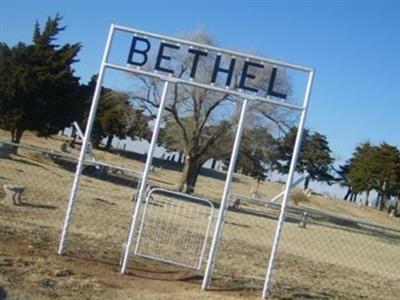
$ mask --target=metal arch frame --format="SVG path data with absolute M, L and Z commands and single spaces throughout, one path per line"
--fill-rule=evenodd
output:
M 71 191 L 58 249 L 58 254 L 63 254 L 70 227 L 82 170 L 97 108 L 106 68 L 154 77 L 164 81 L 164 85 L 148 155 L 145 165 L 129 232 L 122 264 L 121 273 L 126 272 L 133 235 L 136 230 L 141 201 L 145 194 L 148 178 L 160 127 L 162 114 L 164 110 L 169 83 L 181 83 L 238 96 L 244 99 L 234 143 L 219 213 L 202 287 L 204 291 L 210 283 L 220 238 L 222 233 L 230 186 L 238 153 L 248 101 L 260 101 L 283 107 L 300 111 L 301 115 L 292 158 L 278 222 L 264 286 L 262 297 L 267 299 L 273 269 L 278 249 L 289 196 L 301 143 L 310 97 L 314 74 L 314 69 L 298 65 L 241 53 L 161 35 L 111 24 L 101 64 L 84 137 Z M 109 55 L 115 31 L 120 31 L 168 41 L 218 52 L 233 56 L 237 56 L 308 73 L 308 82 L 302 106 L 278 101 L 270 97 L 261 97 L 240 92 L 235 90 L 184 80 L 170 76 L 148 72 L 137 67 L 121 66 L 108 62 Z
M 213 46 L 190 41 L 178 38 L 163 35 L 149 32 L 119 25 L 111 24 L 117 30 L 133 34 L 134 35 L 140 35 L 146 37 L 150 37 L 158 39 L 172 42 L 189 46 L 194 46 L 199 48 L 227 54 L 229 55 L 242 57 L 260 61 L 278 66 L 285 67 L 301 71 L 308 72 L 314 71 L 312 68 L 296 64 L 284 62 L 279 60 L 268 59 L 263 57 L 243 53 L 222 48 Z

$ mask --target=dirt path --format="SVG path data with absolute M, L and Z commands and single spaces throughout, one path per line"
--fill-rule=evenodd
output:
M 55 255 L 56 246 L 53 242 L 54 237 L 44 228 L 40 233 L 36 233 L 20 230 L 0 224 L 0 299 L 138 299 L 237 299 L 241 298 L 252 299 L 259 299 L 259 293 L 244 291 L 215 291 L 200 292 L 201 277 L 172 267 L 154 264 L 149 268 L 149 262 L 143 261 L 136 262 L 134 268 L 130 270 L 128 275 L 123 276 L 119 275 L 119 266 L 102 261 L 79 258 L 72 253 L 62 256 Z

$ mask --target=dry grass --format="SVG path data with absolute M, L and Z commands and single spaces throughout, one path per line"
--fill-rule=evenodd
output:
M 132 174 L 101 176 L 83 175 L 69 241 L 68 254 L 65 258 L 54 255 L 73 177 L 73 169 L 59 165 L 53 161 L 26 150 L 22 150 L 11 160 L 0 160 L 0 183 L 16 182 L 25 186 L 24 200 L 25 205 L 18 207 L 8 205 L 0 200 L 0 286 L 5 286 L 8 290 L 25 295 L 30 291 L 37 299 L 60 298 L 126 299 L 130 297 L 138 299 L 175 299 L 200 298 L 205 295 L 198 292 L 200 279 L 195 276 L 187 282 L 187 274 L 180 269 L 171 271 L 169 267 L 139 260 L 130 263 L 130 273 L 135 276 L 133 280 L 118 276 L 118 263 L 131 217 L 132 207 L 131 198 L 136 186 L 136 176 Z M 311 219 L 306 229 L 298 228 L 299 216 L 295 211 L 289 211 L 283 234 L 281 250 L 274 278 L 273 296 L 277 299 L 300 299 L 304 298 L 325 299 L 400 299 L 400 233 L 379 231 L 339 219 L 317 216 Z M 264 277 L 276 224 L 277 210 L 244 200 L 239 210 L 228 211 L 216 269 L 216 279 L 212 284 L 226 291 L 205 294 L 211 299 L 234 299 L 241 296 L 253 298 L 260 293 L 251 290 L 260 287 L 260 278 Z M 363 210 L 351 204 L 333 199 L 311 196 L 308 201 L 299 201 L 298 206 L 319 209 L 338 215 L 370 221 L 400 230 L 400 219 L 387 218 L 386 214 L 372 209 Z M 200 176 L 196 193 L 218 202 L 225 181 Z M 179 172 L 157 168 L 151 175 L 152 184 L 172 188 L 180 176 Z M 126 166 L 138 170 L 143 168 L 143 162 L 122 158 L 105 152 L 97 152 L 98 159 Z M 237 193 L 248 194 L 257 183 L 252 179 L 237 175 L 231 189 Z M 28 133 L 24 138 L 26 143 L 48 148 L 59 149 L 61 138 L 50 139 L 44 142 Z M 266 197 L 271 197 L 280 192 L 282 185 L 267 182 L 260 185 L 260 193 Z M 172 231 L 181 227 L 182 209 L 179 213 L 171 213 L 169 226 Z M 54 270 L 70 267 L 76 272 L 67 278 L 56 278 Z M 58 288 L 44 288 L 40 281 L 46 276 L 56 280 Z M 7 257 L 11 257 L 13 267 L 3 267 L 1 261 Z M 177 280 L 167 282 L 176 276 L 186 278 L 184 282 Z M 29 245 L 33 247 L 35 255 L 31 257 Z M 153 219 L 161 214 L 154 210 Z M 150 281 L 141 277 L 153 277 Z M 139 280 L 142 286 L 133 284 Z M 231 288 L 237 291 L 226 292 Z
M 291 195 L 291 199 L 292 201 L 295 205 L 299 205 L 301 203 L 306 203 L 310 201 L 309 197 L 302 191 L 298 190 L 294 190 Z

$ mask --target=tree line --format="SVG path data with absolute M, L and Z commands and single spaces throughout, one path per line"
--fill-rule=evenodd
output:
M 356 203 L 358 194 L 365 193 L 365 205 L 370 205 L 370 193 L 374 190 L 377 194 L 377 198 L 374 204 L 376 209 L 383 210 L 387 205 L 387 201 L 393 197 L 399 198 L 400 194 L 400 152 L 398 148 L 384 142 L 379 145 L 374 145 L 369 142 L 365 142 L 358 145 L 355 149 L 350 159 L 344 164 L 340 166 L 338 172 L 340 184 L 348 189 L 343 199 Z
M 78 62 L 77 56 L 82 47 L 81 43 L 57 45 L 57 36 L 67 28 L 61 25 L 62 18 L 57 15 L 48 19 L 43 29 L 36 22 L 31 44 L 19 43 L 12 47 L 0 42 L 0 128 L 10 132 L 12 142 L 19 143 L 25 131 L 35 131 L 40 137 L 48 137 L 71 125 L 75 121 L 85 127 L 97 78 L 95 74 L 87 84 L 81 83 L 73 68 L 73 64 Z M 180 191 L 193 192 L 201 168 L 209 159 L 224 161 L 227 165 L 230 158 L 240 107 L 241 99 L 225 93 L 215 92 L 180 84 L 175 84 L 170 88 L 158 144 L 170 151 L 180 152 L 183 159 L 182 175 L 176 187 Z M 321 133 L 305 129 L 296 172 L 307 176 L 303 188 L 308 189 L 310 181 L 326 182 L 331 185 L 338 182 L 349 189 L 345 199 L 353 199 L 362 192 L 370 193 L 373 189 L 379 193 L 379 208 L 384 206 L 385 199 L 399 193 L 399 151 L 396 147 L 385 144 L 377 146 L 365 143 L 356 148 L 352 158 L 337 170 L 327 137 Z M 265 180 L 269 171 L 287 174 L 292 154 L 297 131 L 294 114 L 266 103 L 252 103 L 249 108 L 235 171 L 254 177 L 259 181 Z M 110 149 L 114 138 L 150 139 L 151 133 L 150 125 L 159 106 L 162 83 L 154 79 L 138 76 L 134 94 L 103 87 L 91 136 L 93 147 L 99 147 L 102 140 L 106 138 L 105 149 Z M 181 54 L 170 67 L 181 78 L 189 76 L 188 66 L 193 64 L 193 56 Z M 276 77 L 275 85 L 278 92 L 290 94 L 291 86 L 287 76 L 283 73 Z M 260 95 L 265 97 L 268 92 L 268 72 L 257 77 L 255 84 Z M 215 44 L 214 40 L 205 32 L 198 32 L 185 37 L 200 43 Z M 204 67 L 195 75 L 209 78 L 213 66 L 211 54 L 203 61 Z M 237 84 L 241 74 L 233 74 L 232 78 Z M 237 64 L 244 63 L 238 59 Z

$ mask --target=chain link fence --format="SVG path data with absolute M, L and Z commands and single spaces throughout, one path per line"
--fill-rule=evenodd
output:
M 68 197 L 73 178 L 73 173 L 63 169 L 58 165 L 57 160 L 62 157 L 61 154 L 48 149 L 31 146 L 14 145 L 7 142 L 0 142 L 1 155 L 0 162 L 0 176 L 2 209 L 6 212 L 6 224 L 11 227 L 19 228 L 28 227 L 34 224 L 39 228 L 48 229 L 54 232 L 59 230 L 66 209 Z M 19 199 L 18 207 L 13 204 L 14 197 Z M 11 154 L 14 150 L 12 149 L 17 149 L 18 155 Z
M 377 213 L 371 208 L 360 208 L 348 203 L 343 203 L 349 210 L 349 214 L 333 213 L 313 206 L 318 196 L 311 196 L 311 203 L 291 204 L 287 212 L 278 259 L 274 273 L 271 298 L 276 299 L 400 299 L 400 223 L 397 218 L 390 218 L 381 213 L 381 220 L 363 220 L 358 216 L 368 216 Z M 58 237 L 65 215 L 77 160 L 77 156 L 72 153 L 46 149 L 36 146 L 18 145 L 18 155 L 3 152 L 0 160 L 1 208 L 7 219 L 6 224 L 10 227 L 49 231 Z M 133 201 L 140 176 L 139 172 L 130 167 L 120 167 L 102 162 L 87 161 L 84 168 L 67 246 L 67 255 L 88 259 L 105 261 L 115 265 L 118 270 L 132 215 Z M 243 196 L 239 203 L 232 202 L 226 214 L 225 224 L 216 264 L 213 285 L 228 289 L 261 289 L 264 280 L 280 208 L 279 204 L 262 201 Z M 168 195 L 168 199 L 153 199 L 150 209 L 151 219 L 164 228 L 165 213 L 175 218 L 170 231 L 179 234 L 179 230 L 192 231 L 193 235 L 188 235 L 176 244 L 169 239 L 175 250 L 188 251 L 187 247 L 196 243 L 196 257 L 200 250 L 199 233 L 203 239 L 206 226 L 204 211 L 190 202 L 186 203 L 173 195 Z M 171 188 L 167 183 L 172 171 L 155 168 L 150 177 L 150 183 Z M 159 235 L 148 230 L 144 231 L 145 239 L 138 249 L 147 253 Z M 16 207 L 12 202 L 13 191 L 8 187 L 20 187 L 21 203 Z M 206 263 L 209 244 L 213 231 L 211 227 L 202 261 Z M 0 147 L 12 149 L 15 145 L 2 141 Z M 319 200 L 321 204 L 325 201 L 335 201 L 339 207 L 342 202 L 338 200 Z M 218 199 L 213 199 L 213 205 L 218 209 Z M 271 199 L 275 193 L 270 194 L 262 199 Z M 214 221 L 218 211 L 213 211 Z M 152 268 L 151 263 L 142 266 Z M 142 164 L 135 165 L 139 171 Z
M 84 166 L 77 197 L 70 234 L 67 240 L 67 254 L 81 257 L 101 259 L 118 264 L 126 237 L 132 209 L 132 202 L 141 173 L 127 168 L 87 159 Z M 22 219 L 40 226 L 49 227 L 59 235 L 62 227 L 77 163 L 77 156 L 71 154 L 30 145 L 15 145 L 5 142 L 1 142 L 3 147 L 11 149 L 18 147 L 18 155 L 10 154 L 0 160 L 1 168 L 0 179 L 3 189 L 4 197 L 7 189 L 10 196 L 16 193 L 10 190 L 18 186 L 21 190 L 21 202 L 17 210 L 13 209 L 12 213 L 17 215 L 11 218 L 16 220 Z M 13 204 L 10 197 L 5 197 L 3 201 L 8 207 L 13 208 Z
M 274 271 L 271 298 L 282 299 L 394 299 L 400 299 L 400 223 L 382 214 L 387 220 L 383 226 L 355 218 L 311 208 L 307 204 L 292 205 L 288 206 L 279 254 Z M 214 284 L 227 285 L 232 288 L 261 289 L 263 285 L 280 209 L 280 204 L 260 200 L 242 196 L 239 206 L 232 207 L 227 213 L 216 269 Z M 362 211 L 355 204 L 352 209 Z

